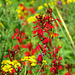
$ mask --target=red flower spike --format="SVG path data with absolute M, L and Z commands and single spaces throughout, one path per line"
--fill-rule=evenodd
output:
M 48 10 L 47 8 L 47 13 L 50 14 L 52 14 L 52 9 L 50 7 Z
M 32 49 L 32 55 L 33 55 L 38 52 L 34 49 L 33 51 Z
M 57 61 L 55 58 L 52 62 L 52 63 L 56 63 Z
M 35 9 L 32 7 L 30 9 L 30 13 L 31 11 L 33 15 L 34 14 L 37 12 L 33 10 Z
M 4 59 L 5 57 L 9 56 L 10 61 L 12 61 L 12 57 L 13 57 L 13 59 L 15 60 L 15 56 L 19 51 L 15 52 L 16 50 L 10 51 L 10 49 L 8 49 L 9 52 L 8 52 L 8 55 L 4 56 Z M 11 56 L 13 56 L 11 57 Z
M 28 74 L 32 74 L 31 69 L 30 71 L 29 69 Z
M 58 61 L 62 60 L 62 58 L 63 57 L 59 56 Z
M 34 35 L 35 33 L 36 35 L 37 31 L 32 31 Z
M 36 12 L 37 11 L 33 11 L 32 14 L 35 14 Z
M 52 16 L 52 9 L 51 8 L 47 9 L 47 16 L 46 14 L 43 18 L 43 14 L 38 16 L 36 16 L 37 20 L 38 21 L 32 22 L 37 25 L 34 27 L 32 28 L 34 28 L 33 33 L 34 35 L 35 33 L 34 37 L 37 36 L 38 36 L 40 40 L 44 46 L 44 47 L 38 44 L 39 45 L 35 48 L 38 49 L 40 50 L 40 48 L 43 54 L 44 52 L 44 56 L 47 52 L 47 51 L 49 52 L 47 53 L 51 55 L 47 57 L 54 59 L 53 60 L 51 63 L 51 67 L 50 71 L 52 75 L 54 75 L 58 73 L 58 70 L 62 70 L 63 68 L 60 61 L 62 60 L 62 57 L 58 56 L 59 49 L 62 47 L 59 47 L 59 44 L 57 48 L 54 46 L 52 46 L 51 41 L 53 40 L 50 40 L 54 38 L 53 37 L 57 38 L 55 37 L 59 36 L 59 34 L 51 32 L 54 30 L 52 29 L 56 29 L 55 28 L 53 24 L 54 21 L 54 24 L 56 20 L 57 20 L 59 19 L 54 19 Z M 37 58 L 37 64 L 39 64 L 41 66 L 42 65 L 42 61 L 43 59 L 41 55 L 40 54 Z M 43 75 L 44 68 L 43 66 L 43 72 L 41 69 L 40 71 Z M 45 36 L 46 33 L 48 36 Z M 52 38 L 49 37 L 52 36 Z M 51 47 L 53 48 L 50 48 Z
M 23 65 L 26 65 L 26 62 L 23 62 Z
M 30 56 L 30 52 L 26 51 L 25 54 L 25 56 Z
M 58 72 L 57 71 L 56 67 L 52 67 L 50 70 L 51 74 L 53 71 L 54 74 Z
M 47 44 L 49 40 L 47 40 L 49 39 L 45 37 L 43 42 L 41 43 Z
M 46 65 L 47 68 L 49 68 L 49 65 Z
M 25 18 L 22 16 L 19 18 L 22 20 Z
M 6 72 L 2 71 L 2 75 L 5 75 L 5 73 Z
M 13 40 L 15 36 L 19 34 L 15 33 L 14 34 L 12 37 Z
M 20 46 L 18 45 L 14 46 L 13 48 L 17 50 L 18 48 L 20 51 Z
M 37 63 L 38 63 L 43 61 L 43 54 L 39 54 L 37 58 Z
M 34 9 L 32 6 L 30 9 L 31 12 L 35 10 Z
M 25 9 L 27 8 L 23 7 L 23 11 L 27 10 Z
M 20 46 L 23 48 L 27 48 L 27 46 L 23 44 Z
M 72 75 L 68 72 L 66 73 L 64 74 L 66 75 Z
M 18 32 L 18 29 L 15 29 L 16 32 Z
M 19 4 L 20 7 L 23 7 L 23 4 Z
M 63 67 L 60 65 L 59 64 L 58 70 L 61 70 L 59 69 L 63 70 Z
M 18 67 L 18 71 L 22 70 L 22 68 L 20 67 Z
M 38 46 L 36 46 L 35 50 L 36 50 L 40 51 L 40 47 Z

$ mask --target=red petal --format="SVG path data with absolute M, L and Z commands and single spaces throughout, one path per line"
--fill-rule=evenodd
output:
M 27 46 L 25 45 L 21 45 L 22 48 L 27 48 Z
M 5 58 L 9 56 L 10 55 L 6 55 L 6 56 L 3 57 Z

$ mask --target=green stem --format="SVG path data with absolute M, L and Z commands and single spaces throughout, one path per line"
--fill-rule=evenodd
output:
M 56 21 L 60 28 L 65 38 L 69 45 L 72 50 L 73 50 L 73 49 L 70 44 L 62 28 L 59 22 L 58 21 L 57 19 Z M 53 16 L 56 20 L 56 17 L 54 13 L 52 13 Z
M 40 71 L 44 64 L 44 62 L 39 70 Z M 39 71 L 37 74 L 38 75 Z
M 27 61 L 24 69 L 25 70 L 24 75 L 26 75 L 26 71 L 27 63 Z

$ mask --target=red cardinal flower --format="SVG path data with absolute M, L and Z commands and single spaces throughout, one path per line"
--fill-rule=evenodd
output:
M 31 69 L 30 71 L 29 69 L 28 74 L 32 74 Z
M 61 70 L 59 69 L 63 70 L 63 69 L 62 65 L 59 65 L 58 70 Z
M 42 62 L 43 58 L 43 54 L 39 54 L 37 58 L 37 63 Z

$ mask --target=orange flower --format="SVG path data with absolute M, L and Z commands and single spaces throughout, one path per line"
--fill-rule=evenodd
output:
M 51 36 L 51 37 L 55 37 L 55 38 L 60 35 L 56 33 L 54 33 L 52 31 Z

